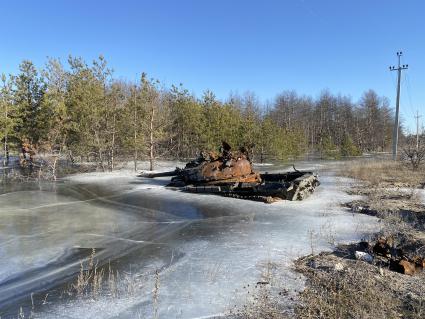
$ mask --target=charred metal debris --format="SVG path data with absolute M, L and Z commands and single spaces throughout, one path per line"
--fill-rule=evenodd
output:
M 379 237 L 373 245 L 368 242 L 361 242 L 357 244 L 354 255 L 356 259 L 370 263 L 403 274 L 410 275 L 414 275 L 422 272 L 425 266 L 425 258 L 414 252 L 410 252 L 399 244 L 398 246 L 393 238 Z

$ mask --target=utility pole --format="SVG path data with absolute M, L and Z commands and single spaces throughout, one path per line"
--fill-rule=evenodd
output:
M 397 160 L 398 135 L 399 129 L 399 111 L 400 93 L 401 71 L 407 69 L 408 65 L 400 65 L 402 53 L 400 50 L 398 53 L 397 51 L 398 61 L 398 67 L 391 66 L 389 67 L 390 71 L 397 71 L 398 75 L 397 86 L 396 110 L 395 122 L 394 126 L 393 135 L 393 145 L 392 149 L 393 155 L 393 160 Z
M 2 99 L 5 107 L 4 112 L 5 127 L 4 134 L 4 142 L 3 149 L 4 147 L 3 167 L 6 168 L 9 164 L 9 158 L 8 137 L 8 125 L 9 127 L 8 118 L 9 117 L 8 110 L 8 104 L 9 102 L 8 97 L 9 97 L 7 93 L 5 92 L 8 92 L 8 88 L 6 86 L 6 76 L 2 73 L 1 80 L 3 83 L 3 87 L 0 89 L 5 93 L 3 94 L 2 95 Z
M 416 121 L 416 149 L 419 150 L 419 118 L 422 117 L 418 114 L 418 110 L 417 113 L 415 117 Z

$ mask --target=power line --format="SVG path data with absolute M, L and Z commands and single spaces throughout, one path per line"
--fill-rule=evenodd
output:
M 415 114 L 415 112 L 412 101 L 410 85 L 410 78 L 406 72 L 404 75 L 404 85 L 406 89 L 408 98 L 409 106 L 411 113 L 412 111 L 413 117 Z
M 399 127 L 399 114 L 400 92 L 401 71 L 407 69 L 409 65 L 405 64 L 401 65 L 400 61 L 401 59 L 402 53 L 400 50 L 398 53 L 397 51 L 398 63 L 398 67 L 391 66 L 389 67 L 390 71 L 397 71 L 397 93 L 396 108 L 396 112 L 394 128 L 393 133 L 393 160 L 396 160 L 397 156 L 398 139 Z
M 404 73 L 404 77 L 405 83 L 404 83 L 407 90 L 410 106 L 412 110 L 412 113 L 415 114 L 412 101 L 411 90 L 411 82 L 410 80 L 411 74 L 407 73 Z M 404 63 L 404 60 L 402 56 L 401 58 L 403 63 Z

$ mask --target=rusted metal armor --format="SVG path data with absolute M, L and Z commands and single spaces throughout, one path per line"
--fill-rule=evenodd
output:
M 183 191 L 199 193 L 210 193 L 229 197 L 261 201 L 270 203 L 280 199 L 295 200 L 301 200 L 310 195 L 319 184 L 317 177 L 313 172 L 304 172 L 298 171 L 275 174 L 261 174 L 253 170 L 253 167 L 247 151 L 242 147 L 238 152 L 233 153 L 229 144 L 223 141 L 220 155 L 214 152 L 201 152 L 200 156 L 196 159 L 187 163 L 183 169 L 178 168 L 174 171 L 159 173 L 143 173 L 138 176 L 150 178 L 169 176 L 173 176 L 168 186 L 171 187 L 181 187 Z

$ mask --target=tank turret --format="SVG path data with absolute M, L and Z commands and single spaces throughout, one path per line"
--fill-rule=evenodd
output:
M 221 185 L 240 182 L 251 183 L 261 183 L 261 177 L 259 173 L 253 170 L 252 164 L 247 153 L 242 149 L 233 153 L 229 144 L 223 142 L 221 153 L 220 155 L 214 152 L 202 152 L 198 158 L 186 164 L 185 168 L 180 170 L 177 175 L 171 179 L 170 186 L 203 185 Z

